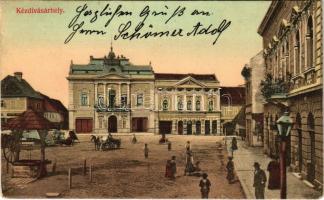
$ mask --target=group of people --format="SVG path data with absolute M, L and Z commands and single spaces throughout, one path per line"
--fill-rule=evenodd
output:
M 265 171 L 261 169 L 260 163 L 256 162 L 255 162 L 253 166 L 254 166 L 254 173 L 253 186 L 255 189 L 255 195 L 256 199 L 264 199 L 265 196 L 264 196 L 267 179 Z M 269 171 L 268 189 L 271 190 L 280 189 L 280 165 L 278 159 L 278 157 L 272 157 L 272 159 L 269 163 L 267 167 L 267 171 Z M 233 152 L 238 149 L 237 145 L 237 141 L 235 137 L 233 137 L 230 149 L 231 149 L 232 156 L 229 157 L 228 160 L 226 167 L 227 171 L 227 175 L 226 177 L 228 181 L 229 185 L 235 182 L 234 162 L 233 161 Z
M 201 176 L 202 178 L 199 183 L 201 194 L 201 198 L 207 198 L 210 190 L 211 184 L 206 173 L 202 173 L 199 166 L 200 162 L 198 160 L 194 165 L 193 153 L 191 147 L 190 141 L 187 141 L 185 148 L 186 160 L 184 175 L 191 175 Z M 267 180 L 266 173 L 261 168 L 259 163 L 255 162 L 253 166 L 255 170 L 254 173 L 253 186 L 255 189 L 255 195 L 256 199 L 264 199 L 265 188 Z M 268 164 L 267 170 L 269 171 L 269 178 L 268 189 L 280 189 L 280 168 L 279 163 L 277 157 Z M 235 171 L 233 159 L 233 152 L 238 149 L 237 144 L 236 138 L 234 137 L 231 144 L 232 156 L 228 156 L 228 161 L 226 166 L 227 174 L 226 178 L 227 178 L 229 184 L 235 183 Z M 175 180 L 177 169 L 176 160 L 176 156 L 172 156 L 171 159 L 166 161 L 165 177 Z M 145 144 L 144 149 L 144 154 L 145 158 L 148 158 L 148 146 L 149 145 Z M 136 139 L 134 135 L 132 142 L 136 144 Z
M 190 141 L 187 141 L 185 149 L 186 151 L 186 164 L 184 173 L 185 177 L 187 175 L 191 176 L 193 175 L 198 176 L 202 176 L 202 178 L 199 183 L 199 185 L 201 193 L 202 198 L 208 198 L 208 196 L 210 189 L 211 184 L 208 178 L 208 174 L 204 173 L 202 173 L 200 168 L 199 166 L 200 162 L 198 161 L 194 164 L 193 157 L 193 153 L 192 153 Z M 167 160 L 165 173 L 165 177 L 175 180 L 175 175 L 177 171 L 176 162 L 176 156 L 172 156 L 171 160 Z

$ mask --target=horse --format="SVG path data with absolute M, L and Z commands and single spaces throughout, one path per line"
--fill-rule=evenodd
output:
M 91 140 L 89 141 L 94 142 L 95 148 L 95 150 L 100 150 L 101 149 L 101 145 L 102 141 L 101 143 L 99 135 L 97 138 L 95 135 L 94 135 L 89 136 L 91 137 Z

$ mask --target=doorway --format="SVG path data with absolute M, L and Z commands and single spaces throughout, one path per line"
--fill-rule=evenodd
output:
M 183 121 L 179 121 L 178 124 L 178 134 L 181 135 L 183 134 Z
M 201 122 L 200 121 L 196 121 L 196 133 L 197 135 L 201 134 Z
M 172 128 L 172 121 L 159 121 L 159 130 L 160 134 L 171 134 Z
M 113 115 L 109 117 L 108 120 L 108 132 L 111 133 L 116 133 L 117 131 L 117 117 Z
M 187 121 L 187 135 L 191 135 L 192 133 L 192 122 L 191 121 Z
M 207 120 L 205 122 L 205 134 L 208 135 L 210 134 L 210 122 L 211 121 Z
M 136 118 L 132 118 L 132 132 L 147 132 L 147 124 L 148 118 L 144 117 L 138 117 Z

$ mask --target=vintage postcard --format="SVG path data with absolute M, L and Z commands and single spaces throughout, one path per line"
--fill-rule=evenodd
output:
M 318 199 L 323 197 L 323 21 L 322 0 L 300 0 L 296 1 L 0 1 L 1 133 L 1 180 L 2 198 L 64 198 L 113 199 L 117 198 L 138 199 Z

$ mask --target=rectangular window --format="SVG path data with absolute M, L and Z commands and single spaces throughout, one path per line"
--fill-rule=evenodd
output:
M 1 100 L 1 108 L 4 108 L 5 106 L 4 100 Z
M 143 94 L 138 94 L 137 97 L 137 106 L 143 106 Z
M 85 106 L 88 105 L 88 95 L 86 93 L 82 93 L 81 96 L 81 106 Z

